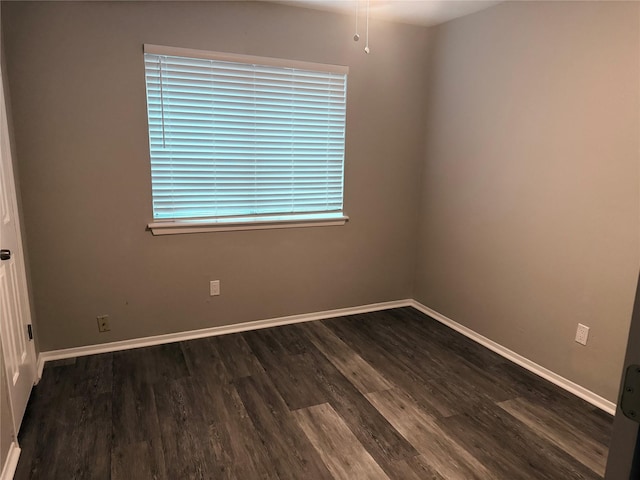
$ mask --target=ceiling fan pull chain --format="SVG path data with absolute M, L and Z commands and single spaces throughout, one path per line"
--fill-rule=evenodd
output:
M 361 0 L 356 0 L 356 4 L 355 27 L 355 33 L 353 37 L 354 41 L 358 41 L 360 37 L 358 33 L 358 27 L 359 7 L 359 1 Z
M 366 44 L 364 50 L 366 54 L 370 54 L 369 41 L 369 23 L 370 11 L 369 13 L 370 7 L 370 0 L 367 0 L 366 22 Z

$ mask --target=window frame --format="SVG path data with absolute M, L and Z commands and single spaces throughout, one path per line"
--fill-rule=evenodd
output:
M 345 191 L 344 185 L 346 142 L 346 109 L 345 111 L 345 137 L 343 146 L 342 169 L 342 210 L 338 212 L 326 212 L 266 214 L 251 216 L 224 216 L 200 218 L 189 218 L 155 219 L 146 226 L 155 235 L 160 235 L 243 230 L 272 229 L 344 225 L 350 218 L 344 213 Z M 348 74 L 349 70 L 347 66 L 324 64 L 284 59 L 191 49 L 148 44 L 144 44 L 143 53 L 167 56 L 188 57 L 249 64 L 344 74 Z M 147 132 L 149 132 L 150 117 L 147 109 Z M 151 142 L 149 138 L 149 161 L 151 166 Z M 145 103 L 148 103 L 147 88 L 145 84 Z

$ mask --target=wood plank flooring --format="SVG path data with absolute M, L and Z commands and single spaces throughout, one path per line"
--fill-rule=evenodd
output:
M 19 438 L 22 451 L 15 479 L 26 479 L 293 479 L 401 479 L 506 479 L 598 479 L 603 477 L 613 418 L 409 307 L 373 313 L 47 363 L 41 382 L 32 393 Z

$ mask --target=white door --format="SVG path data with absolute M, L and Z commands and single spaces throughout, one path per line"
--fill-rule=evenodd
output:
M 25 269 L 17 207 L 14 179 L 1 68 L 0 69 L 0 250 L 0 324 L 0 337 L 4 359 L 9 396 L 14 425 L 14 430 L 17 434 L 36 376 L 34 343 L 29 339 L 30 312 L 27 291 Z

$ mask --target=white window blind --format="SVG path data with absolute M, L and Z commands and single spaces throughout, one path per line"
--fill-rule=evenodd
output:
M 145 45 L 145 62 L 154 220 L 242 218 L 259 220 L 271 216 L 311 219 L 342 216 L 347 67 L 311 64 L 264 58 L 240 56 Z

